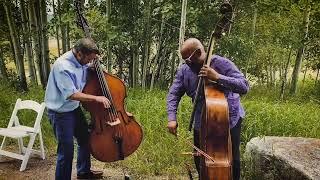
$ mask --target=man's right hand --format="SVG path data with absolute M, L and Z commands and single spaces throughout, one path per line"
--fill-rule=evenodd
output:
M 110 106 L 110 101 L 104 96 L 96 96 L 95 101 L 99 103 L 102 103 L 103 104 L 105 108 L 109 108 Z
M 170 120 L 172 121 L 168 121 L 168 123 L 167 127 L 170 133 L 176 136 L 177 136 L 177 129 L 178 125 L 176 121 Z

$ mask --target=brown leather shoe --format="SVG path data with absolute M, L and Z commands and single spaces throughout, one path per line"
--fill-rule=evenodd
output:
M 86 173 L 81 173 L 77 175 L 77 179 L 102 179 L 103 172 L 102 171 L 98 171 L 90 170 L 90 172 Z

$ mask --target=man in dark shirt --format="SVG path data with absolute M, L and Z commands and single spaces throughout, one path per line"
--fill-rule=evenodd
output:
M 198 76 L 206 77 L 208 79 L 216 82 L 223 87 L 223 90 L 228 102 L 229 110 L 229 116 L 231 132 L 233 163 L 233 179 L 235 180 L 240 179 L 240 136 L 242 119 L 244 118 L 245 112 L 240 102 L 240 94 L 245 94 L 248 92 L 249 86 L 247 81 L 244 76 L 235 65 L 235 64 L 226 58 L 215 55 L 211 57 L 212 61 L 210 67 L 206 65 L 202 66 L 206 58 L 206 53 L 202 44 L 198 39 L 190 38 L 185 41 L 180 51 L 185 63 L 180 66 L 177 71 L 176 76 L 170 89 L 167 98 L 168 128 L 169 132 L 173 134 L 177 134 L 177 120 L 176 116 L 179 103 L 181 98 L 185 93 L 194 100 L 196 92 L 198 80 Z M 199 147 L 199 136 L 202 106 L 197 106 L 195 114 L 194 133 L 194 142 L 197 147 Z M 200 159 L 195 156 L 195 163 L 199 173 L 199 167 Z

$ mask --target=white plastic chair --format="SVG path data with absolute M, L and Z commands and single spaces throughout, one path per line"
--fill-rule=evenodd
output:
M 41 123 L 42 118 L 45 107 L 45 103 L 40 104 L 34 101 L 29 100 L 21 101 L 21 99 L 17 99 L 14 109 L 12 114 L 7 128 L 0 128 L 0 136 L 4 136 L 0 149 L 0 159 L 2 155 L 22 160 L 22 165 L 21 163 L 20 171 L 24 171 L 26 167 L 28 161 L 31 154 L 35 154 L 39 155 L 43 159 L 45 159 L 45 155 L 40 123 Z M 17 115 L 17 111 L 22 109 L 30 109 L 36 111 L 37 113 L 36 119 L 33 127 L 24 126 L 20 124 L 19 119 Z M 19 153 L 15 153 L 3 150 L 5 146 L 6 137 L 18 139 Z M 40 150 L 36 150 L 32 149 L 36 138 L 37 134 L 39 135 L 40 143 Z M 29 137 L 30 137 L 27 147 L 24 147 L 23 141 L 23 137 Z

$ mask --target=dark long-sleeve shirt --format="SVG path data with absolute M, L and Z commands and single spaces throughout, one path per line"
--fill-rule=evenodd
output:
M 210 66 L 220 74 L 220 78 L 216 82 L 221 85 L 228 102 L 229 110 L 230 128 L 233 128 L 237 123 L 240 118 L 244 118 L 245 112 L 240 102 L 240 94 L 246 94 L 249 89 L 248 82 L 244 76 L 235 65 L 234 63 L 227 59 L 218 55 L 214 55 Z M 199 69 L 195 70 L 186 64 L 182 64 L 178 69 L 174 80 L 167 97 L 167 105 L 168 121 L 176 121 L 177 109 L 181 98 L 185 93 L 194 100 L 196 92 L 198 81 L 198 75 Z M 199 102 L 199 106 L 196 107 L 194 129 L 199 130 L 200 128 L 201 114 L 201 110 L 203 102 Z

